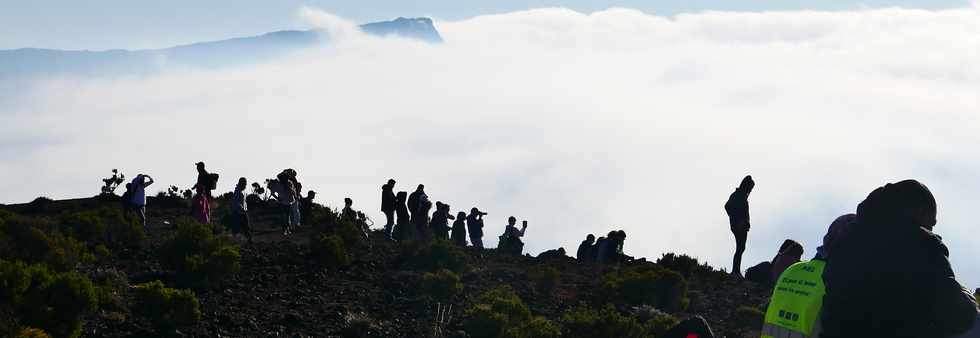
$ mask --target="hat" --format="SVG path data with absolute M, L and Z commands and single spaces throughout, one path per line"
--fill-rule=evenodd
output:
M 397 182 L 392 178 L 393 179 L 389 179 L 388 182 L 389 184 L 393 184 Z
M 194 164 L 197 166 L 205 166 L 204 162 L 198 162 Z

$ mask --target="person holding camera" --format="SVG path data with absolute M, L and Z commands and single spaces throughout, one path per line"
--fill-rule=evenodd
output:
M 524 244 L 521 239 L 524 235 L 528 225 L 526 220 L 523 221 L 522 228 L 518 230 L 516 226 L 517 219 L 513 216 L 508 218 L 508 223 L 503 234 L 499 238 L 498 248 L 503 252 L 518 255 L 522 254 Z
M 488 213 L 481 212 L 478 208 L 474 207 L 471 211 L 467 218 L 467 227 L 472 245 L 477 248 L 483 249 L 484 247 L 482 239 L 483 235 L 483 226 L 484 228 L 483 217 Z

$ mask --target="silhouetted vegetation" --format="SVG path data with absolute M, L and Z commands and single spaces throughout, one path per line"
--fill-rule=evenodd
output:
M 159 280 L 135 286 L 132 309 L 134 313 L 150 320 L 158 329 L 161 333 L 173 330 L 178 327 L 188 325 L 201 319 L 200 303 L 192 291 L 167 288 Z
M 689 301 L 686 297 L 687 289 L 687 282 L 679 273 L 652 265 L 642 265 L 623 269 L 617 272 L 609 273 L 604 277 L 599 294 L 608 301 L 633 305 L 650 305 L 669 312 L 681 311 L 687 307 Z
M 224 278 L 237 272 L 240 268 L 240 255 L 237 247 L 228 243 L 227 237 L 214 235 L 211 228 L 188 218 L 178 220 L 176 232 L 167 239 L 161 246 L 159 250 L 159 255 L 162 265 L 167 268 L 172 269 L 177 273 L 177 280 L 179 284 L 191 287 L 202 287 L 219 282 Z

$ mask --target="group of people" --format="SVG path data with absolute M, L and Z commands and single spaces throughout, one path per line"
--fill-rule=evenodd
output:
M 616 263 L 631 261 L 633 258 L 625 254 L 623 249 L 626 237 L 626 232 L 620 229 L 615 231 L 611 231 L 604 237 L 596 238 L 594 234 L 588 234 L 586 238 L 579 246 L 576 253 L 577 260 L 581 262 Z
M 475 207 L 471 208 L 469 214 L 462 211 L 452 214 L 450 205 L 441 201 L 432 202 L 425 190 L 425 186 L 420 183 L 411 195 L 404 191 L 395 192 L 396 181 L 390 178 L 381 188 L 381 210 L 386 219 L 384 234 L 388 239 L 399 241 L 414 239 L 426 240 L 431 239 L 448 240 L 459 246 L 467 246 L 467 235 L 469 235 L 469 242 L 475 248 L 484 248 L 484 218 L 488 214 Z M 522 253 L 524 244 L 522 240 L 527 227 L 527 221 L 523 221 L 521 228 L 516 225 L 517 219 L 511 215 L 499 240 L 498 250 L 518 255 Z M 435 210 L 430 214 L 434 206 Z M 449 221 L 453 221 L 451 227 Z
M 749 269 L 744 278 L 754 279 L 756 274 L 774 285 L 762 332 L 762 338 L 809 337 L 814 338 L 875 337 L 980 337 L 980 312 L 973 294 L 957 281 L 949 261 L 949 252 L 941 237 L 934 232 L 937 221 L 937 203 L 932 193 L 926 186 L 915 180 L 904 180 L 877 188 L 858 205 L 856 212 L 837 217 L 830 225 L 813 259 L 801 262 L 804 250 L 801 244 L 791 240 L 784 242 L 775 258 L 761 270 Z M 748 197 L 755 183 L 750 176 L 746 176 L 725 205 L 736 240 L 736 252 L 733 261 L 733 276 L 741 278 L 739 267 L 749 227 Z

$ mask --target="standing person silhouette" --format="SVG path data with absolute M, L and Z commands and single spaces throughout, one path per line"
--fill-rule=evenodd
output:
M 416 191 L 412 192 L 408 197 L 407 202 L 407 207 L 410 214 L 410 221 L 414 223 L 416 222 L 416 215 L 420 214 L 419 208 L 421 207 L 421 203 L 424 199 L 428 199 L 428 198 L 424 190 L 424 184 L 419 184 Z
M 483 216 L 488 215 L 475 207 L 471 209 L 471 211 L 467 218 L 467 226 L 471 242 L 474 247 L 482 249 L 484 248 L 483 241 L 483 229 L 484 227 Z
M 733 259 L 733 263 L 731 275 L 737 278 L 742 278 L 741 269 L 740 269 L 742 257 L 746 247 L 747 235 L 750 228 L 750 223 L 748 197 L 755 185 L 754 181 L 750 175 L 744 177 L 739 186 L 730 196 L 728 200 L 725 204 L 725 209 L 730 221 L 730 228 L 736 239 L 736 248 Z
M 394 224 L 396 205 L 396 197 L 393 190 L 396 182 L 394 179 L 389 179 L 382 187 L 382 195 L 381 210 L 386 217 L 386 221 L 384 229 L 385 236 L 390 239 L 392 235 Z
M 131 183 L 132 194 L 131 199 L 131 206 L 136 213 L 145 230 L 147 228 L 146 215 L 146 197 L 145 188 L 154 183 L 153 178 L 148 175 L 140 174 L 135 177 Z

